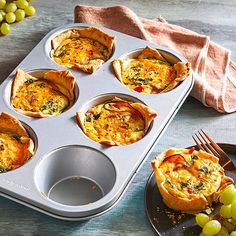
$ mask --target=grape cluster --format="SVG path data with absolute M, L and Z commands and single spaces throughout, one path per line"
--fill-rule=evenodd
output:
M 2 35 L 6 35 L 9 34 L 10 30 L 10 24 L 21 21 L 26 17 L 24 16 L 31 16 L 35 15 L 36 11 L 34 7 L 29 4 L 29 2 L 32 0 L 18 0 L 14 1 L 0 0 L 0 31 Z
M 221 236 L 236 236 L 236 190 L 235 186 L 232 184 L 226 187 L 222 192 L 219 199 L 221 204 L 219 211 L 216 215 L 212 216 L 208 216 L 207 214 L 203 213 L 198 213 L 195 218 L 196 222 L 202 229 L 200 236 L 214 236 L 212 235 Z

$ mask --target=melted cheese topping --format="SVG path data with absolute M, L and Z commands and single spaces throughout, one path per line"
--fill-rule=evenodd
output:
M 111 103 L 101 104 L 89 110 L 86 114 L 86 118 L 84 124 L 88 136 L 93 140 L 97 142 L 107 141 L 111 141 L 124 145 L 130 144 L 139 140 L 144 136 L 145 132 L 145 122 L 141 114 L 136 110 L 128 103 L 124 102 L 109 102 Z
M 166 182 L 164 184 L 165 188 L 170 192 L 181 197 L 187 197 L 190 195 L 201 195 L 208 196 L 212 194 L 217 191 L 220 186 L 221 182 L 221 167 L 218 163 L 214 163 L 214 162 L 208 159 L 204 159 L 194 155 L 182 155 L 177 154 L 166 158 L 162 164 L 161 163 L 160 169 L 166 178 Z
M 36 80 L 30 79 L 25 82 L 17 91 L 16 95 L 13 99 L 12 103 L 14 107 L 26 111 L 38 112 L 40 111 L 44 114 L 57 115 L 64 111 L 68 107 L 69 103 L 68 98 L 59 91 L 55 89 L 53 85 L 47 81 L 42 79 Z
M 24 151 L 26 148 L 25 144 L 21 143 L 19 137 L 17 137 L 2 133 L 0 133 L 0 173 L 8 171 L 16 168 L 22 165 L 29 157 L 26 156 Z
M 157 93 L 166 88 L 168 84 L 170 84 L 175 77 L 176 77 L 176 73 L 173 67 L 169 63 L 154 59 L 129 59 L 126 67 L 122 74 L 122 79 L 124 84 L 129 87 L 129 89 L 133 90 L 147 94 L 153 94 Z
M 96 60 L 99 59 L 105 61 L 108 59 L 108 51 L 107 47 L 95 40 L 87 38 L 68 38 L 70 39 L 65 39 L 58 47 L 55 51 L 53 57 L 56 63 L 63 65 L 70 68 L 74 66 L 76 64 L 86 65 L 91 64 L 92 60 Z

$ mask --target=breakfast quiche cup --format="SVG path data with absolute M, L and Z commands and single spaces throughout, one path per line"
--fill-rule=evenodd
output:
M 206 210 L 212 203 L 218 201 L 219 195 L 225 187 L 233 182 L 233 180 L 225 175 L 224 170 L 220 165 L 218 158 L 201 150 L 197 151 L 192 149 L 180 149 L 172 148 L 163 152 L 152 161 L 152 167 L 155 173 L 156 181 L 157 185 L 165 203 L 169 207 L 173 209 L 188 213 L 195 213 Z
M 3 111 L 0 115 L 0 174 L 8 171 L 13 170 L 21 166 L 29 159 L 34 155 L 34 144 L 33 140 L 29 136 L 26 130 L 22 125 L 20 121 L 13 116 Z
M 173 89 L 181 82 L 186 79 L 190 75 L 191 71 L 191 63 L 179 62 L 173 65 L 166 60 L 157 49 L 152 48 L 147 46 L 147 47 L 143 49 L 137 57 L 138 58 L 116 59 L 113 62 L 113 67 L 115 74 L 119 81 L 133 91 L 146 94 L 153 94 L 164 93 L 169 91 Z
M 157 116 L 156 112 L 142 103 L 126 101 L 115 96 L 114 98 L 106 102 L 93 107 L 86 112 L 85 114 L 81 112 L 77 112 L 76 116 L 78 124 L 86 135 L 93 140 L 99 143 L 109 146 L 114 146 L 127 145 L 136 142 L 141 139 L 142 139 L 148 130 L 153 119 Z
M 52 70 L 45 72 L 42 78 L 38 78 L 34 77 L 20 69 L 18 69 L 14 77 L 12 85 L 11 94 L 11 104 L 14 109 L 24 115 L 34 117 L 46 117 L 58 115 L 72 106 L 75 100 L 74 87 L 75 89 L 75 78 L 70 71 L 56 71 Z
M 99 69 L 110 57 L 112 53 L 115 40 L 115 37 L 110 35 L 106 33 L 101 30 L 94 27 L 85 27 L 83 28 L 72 29 L 65 32 L 52 39 L 51 44 L 52 49 L 50 53 L 51 58 L 58 64 L 63 66 L 77 70 L 80 70 L 88 73 L 92 73 Z

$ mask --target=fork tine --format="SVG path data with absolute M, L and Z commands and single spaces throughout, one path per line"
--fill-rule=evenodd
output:
M 210 149 L 212 154 L 218 157 L 220 157 L 220 154 L 216 151 L 218 150 L 216 150 L 210 145 L 212 144 L 213 146 L 212 142 L 212 138 L 210 141 L 209 136 L 210 135 L 206 135 L 206 133 L 201 129 L 202 133 L 199 131 L 200 136 L 202 137 L 205 142 L 205 143 L 209 149 Z
M 226 165 L 226 162 L 228 165 L 228 161 L 232 162 L 230 158 L 228 156 L 215 141 L 203 130 L 201 128 L 201 130 L 211 143 L 212 145 L 217 151 L 220 155 L 220 162 L 224 164 L 223 165 L 227 166 Z
M 193 136 L 195 135 L 192 135 L 192 137 L 200 150 L 201 148 L 203 150 L 202 146 L 201 145 L 198 140 Z
M 200 149 L 216 156 L 219 158 L 219 162 L 222 167 L 226 170 L 227 170 L 236 174 L 236 167 L 230 158 L 221 148 L 205 131 L 201 129 L 201 133 L 199 130 L 197 135 L 197 133 L 196 133 L 192 135 L 192 137 L 197 145 L 199 149 Z
M 199 148 L 203 150 L 212 154 L 211 150 L 205 145 L 204 141 L 202 141 L 202 140 L 195 132 L 196 139 L 198 139 L 198 143 L 200 144 L 197 144 Z
M 236 168 L 234 164 L 230 158 L 222 149 L 207 133 L 203 130 L 201 128 L 201 130 L 206 137 L 207 137 L 210 142 L 212 146 L 219 154 L 219 161 L 221 166 L 226 169 L 230 171 L 232 171 L 236 173 Z
M 206 136 L 211 143 L 214 148 L 221 154 L 223 154 L 227 155 L 221 148 L 221 147 L 216 143 L 215 142 L 205 131 L 201 129 L 202 133 Z

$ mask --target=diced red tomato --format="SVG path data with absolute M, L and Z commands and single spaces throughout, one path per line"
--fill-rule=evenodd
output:
M 192 154 L 194 152 L 195 148 L 193 147 L 191 147 L 189 151 L 189 154 Z
M 141 92 L 145 89 L 141 86 L 138 86 L 133 89 L 137 92 Z

